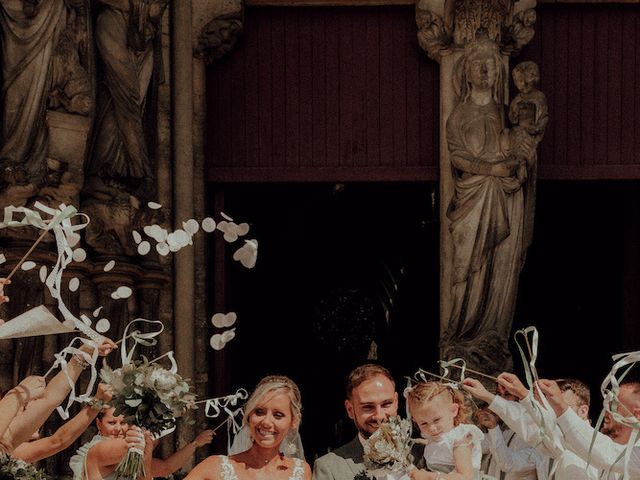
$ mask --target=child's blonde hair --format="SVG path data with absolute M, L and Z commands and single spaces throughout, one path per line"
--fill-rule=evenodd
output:
M 418 383 L 406 392 L 406 396 L 408 403 L 413 402 L 423 404 L 431 400 L 440 395 L 445 394 L 450 398 L 452 402 L 458 405 L 458 412 L 454 420 L 454 425 L 456 426 L 462 423 L 470 423 L 470 410 L 466 403 L 464 395 L 461 391 L 444 382 L 434 381 L 423 382 Z

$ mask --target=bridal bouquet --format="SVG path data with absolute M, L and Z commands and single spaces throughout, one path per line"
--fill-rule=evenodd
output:
M 33 465 L 22 460 L 12 458 L 9 454 L 2 453 L 0 456 L 0 480 L 46 480 L 47 477 L 43 471 L 38 469 Z
M 137 426 L 158 436 L 175 426 L 177 418 L 181 417 L 190 409 L 195 409 L 195 395 L 191 393 L 189 384 L 179 375 L 172 370 L 168 370 L 155 363 L 151 363 L 144 356 L 142 360 L 138 360 L 128 363 L 117 369 L 112 369 L 106 366 L 100 371 L 102 380 L 113 387 L 113 397 L 110 403 L 115 409 L 115 415 L 123 415 L 126 423 Z M 119 478 L 136 478 L 140 472 L 144 474 L 143 461 L 143 452 L 132 448 L 116 470 Z
M 398 416 L 393 416 L 379 427 L 364 444 L 364 462 L 367 472 L 372 475 L 377 476 L 407 472 L 413 468 L 411 450 L 413 443 L 411 436 L 411 422 Z

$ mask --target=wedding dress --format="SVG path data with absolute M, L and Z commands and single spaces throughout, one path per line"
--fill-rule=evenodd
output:
M 222 465 L 221 466 L 221 480 L 239 480 L 236 474 L 232 464 L 227 456 L 221 456 Z M 294 466 L 292 474 L 289 478 L 289 480 L 303 480 L 304 476 L 304 471 L 303 460 L 296 458 L 294 461 Z

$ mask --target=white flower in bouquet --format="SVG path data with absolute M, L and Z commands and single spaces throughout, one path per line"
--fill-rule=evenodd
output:
M 190 392 L 190 386 L 181 376 L 172 370 L 168 370 L 156 363 L 151 363 L 144 356 L 142 360 L 127 364 L 118 369 L 112 369 L 106 366 L 101 370 L 101 377 L 104 382 L 113 385 L 113 397 L 110 403 L 115 409 L 115 415 L 124 415 L 124 421 L 131 425 L 135 425 L 157 436 L 166 430 L 175 426 L 177 419 L 183 416 L 188 410 L 196 408 L 194 394 Z M 144 472 L 141 452 L 132 448 L 116 470 L 119 478 L 136 478 L 139 473 Z
M 413 468 L 412 461 L 411 448 L 413 444 L 411 437 L 411 422 L 398 416 L 391 417 L 378 428 L 364 444 L 364 462 L 367 472 L 372 475 L 378 476 L 395 473 L 407 472 Z

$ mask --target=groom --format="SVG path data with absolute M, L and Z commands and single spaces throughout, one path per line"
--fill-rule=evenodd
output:
M 313 480 L 355 480 L 367 478 L 364 471 L 363 456 L 364 452 L 363 442 L 373 434 L 388 417 L 397 415 L 398 401 L 398 395 L 395 390 L 395 383 L 389 371 L 381 366 L 373 364 L 367 364 L 355 368 L 347 377 L 345 407 L 348 415 L 353 421 L 358 431 L 358 435 L 350 442 L 327 454 L 317 459 L 314 466 Z

